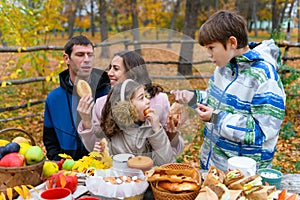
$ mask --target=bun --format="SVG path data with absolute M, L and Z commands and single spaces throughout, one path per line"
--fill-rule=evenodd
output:
M 207 175 L 204 181 L 203 186 L 211 185 L 212 184 L 224 183 L 225 175 L 225 173 L 221 170 L 213 166 L 210 166 L 209 170 L 208 171 Z
M 127 162 L 128 167 L 132 168 L 141 169 L 142 171 L 146 171 L 151 169 L 153 165 L 154 164 L 152 159 L 146 156 L 138 156 L 130 158 Z
M 197 183 L 193 182 L 184 182 L 180 183 L 174 182 L 164 181 L 160 181 L 157 186 L 158 189 L 165 190 L 173 192 L 182 192 L 193 191 L 197 191 L 199 189 L 199 185 Z
M 244 177 L 243 173 L 239 170 L 237 169 L 233 169 L 235 170 L 230 170 L 225 173 L 225 177 L 224 184 L 227 186 L 234 182 L 235 182 L 243 178 L 244 178 Z
M 249 199 L 268 199 L 268 196 L 276 190 L 275 186 L 264 186 L 264 187 L 256 191 L 252 192 L 246 196 Z
M 91 97 L 92 95 L 92 93 L 90 85 L 84 80 L 80 79 L 77 83 L 76 88 L 77 94 L 81 97 L 82 97 L 86 94 L 90 95 Z
M 176 102 L 174 102 L 171 106 L 170 108 L 169 115 L 173 121 L 174 125 L 177 126 L 178 124 L 178 115 L 181 115 L 183 111 L 183 105 Z

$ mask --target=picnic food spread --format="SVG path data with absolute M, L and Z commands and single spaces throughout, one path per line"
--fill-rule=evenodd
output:
M 236 169 L 229 170 L 225 172 L 215 167 L 211 166 L 207 172 L 205 177 L 202 177 L 198 169 L 188 164 L 180 163 L 172 163 L 153 167 L 153 160 L 145 156 L 138 156 L 130 157 L 127 162 L 128 168 L 126 169 L 115 168 L 112 164 L 112 157 L 108 152 L 108 148 L 106 143 L 104 152 L 91 152 L 89 156 L 84 156 L 82 159 L 75 161 L 69 156 L 65 154 L 61 155 L 62 160 L 54 163 L 60 170 L 53 170 L 53 174 L 43 174 L 44 180 L 48 188 L 63 187 L 70 189 L 74 195 L 80 183 L 80 177 L 84 176 L 84 184 L 87 192 L 93 196 L 112 198 L 123 198 L 142 199 L 146 190 L 150 185 L 155 200 L 166 199 L 193 199 L 200 200 L 204 199 L 215 200 L 254 200 L 258 199 L 275 200 L 298 200 L 298 194 L 294 194 L 288 193 L 286 189 L 281 191 L 276 189 L 275 185 L 264 185 L 262 179 L 262 175 L 272 178 L 271 174 L 256 174 L 252 176 L 245 176 L 240 170 Z M 31 191 L 36 192 L 36 189 L 30 191 L 22 186 L 20 188 L 12 186 L 23 199 L 31 197 Z M 44 167 L 43 172 L 49 171 L 44 169 L 53 166 L 51 161 L 46 161 Z M 13 195 L 11 189 L 8 190 L 6 199 L 12 200 Z M 65 167 L 68 161 L 72 161 L 70 167 Z M 103 190 L 103 188 L 111 188 L 108 190 Z M 10 141 L 3 146 L 9 145 Z M 1 200 L 4 198 L 0 196 Z

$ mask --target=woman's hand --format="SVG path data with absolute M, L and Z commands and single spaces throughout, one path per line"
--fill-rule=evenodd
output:
M 95 143 L 93 150 L 94 152 L 98 152 L 103 153 L 105 149 L 105 144 L 103 142 L 99 141 Z
M 171 93 L 175 99 L 175 101 L 179 103 L 184 104 L 188 103 L 193 97 L 194 96 L 194 92 L 193 92 L 186 90 L 172 90 Z
M 84 95 L 80 100 L 77 107 L 77 110 L 82 120 L 83 125 L 85 129 L 90 129 L 91 127 L 92 122 L 92 118 L 91 113 L 94 105 L 94 101 L 92 97 L 89 95 Z
M 205 122 L 209 122 L 211 118 L 213 111 L 214 110 L 210 107 L 206 106 L 202 104 L 198 104 L 197 102 L 197 108 L 195 109 L 199 116 L 201 120 Z
M 173 115 L 168 115 L 168 117 L 165 127 L 164 127 L 170 141 L 171 141 L 178 132 L 180 128 L 181 124 L 181 114 L 175 114 Z

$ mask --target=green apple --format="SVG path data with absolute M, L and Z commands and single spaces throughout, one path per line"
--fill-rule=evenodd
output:
M 76 162 L 72 159 L 66 159 L 63 164 L 62 167 L 62 169 L 70 171 L 70 169 L 71 171 L 73 167 L 75 163 Z
M 43 177 L 47 178 L 51 176 L 52 174 L 56 174 L 59 170 L 59 168 L 56 162 L 52 161 L 46 161 L 43 166 Z
M 25 156 L 25 155 L 27 151 L 32 145 L 31 145 L 28 143 L 19 143 L 20 147 L 19 153 L 20 153 Z
M 41 147 L 37 146 L 32 146 L 29 148 L 28 149 L 25 154 L 26 162 L 26 163 L 30 165 L 35 164 L 41 162 L 44 158 L 45 157 L 44 154 L 43 149 L 42 151 Z

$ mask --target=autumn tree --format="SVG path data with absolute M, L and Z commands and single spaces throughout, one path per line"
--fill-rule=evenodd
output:
M 100 28 L 101 42 L 105 42 L 108 38 L 108 25 L 107 18 L 106 18 L 108 6 L 106 0 L 99 0 L 99 4 L 100 8 L 99 10 L 100 18 Z M 102 46 L 101 50 L 101 54 L 100 57 L 108 58 L 109 56 L 109 50 L 108 46 Z
M 185 17 L 185 21 L 184 25 L 183 32 L 184 35 L 182 39 L 188 41 L 189 40 L 192 42 L 188 43 L 183 43 L 181 46 L 180 53 L 179 62 L 183 62 L 178 66 L 178 74 L 185 75 L 192 75 L 192 64 L 187 62 L 191 62 L 192 60 L 194 44 L 192 44 L 194 43 L 190 40 L 195 39 L 195 33 L 197 22 L 198 12 L 200 9 L 201 4 L 200 1 L 188 1 L 190 0 L 186 1 Z
M 61 15 L 61 11 L 63 8 L 63 0 L 45 0 L 35 1 L 17 0 L 12 0 L 10 1 L 0 1 L 0 10 L 2 14 L 0 17 L 0 31 L 2 34 L 1 40 L 9 46 L 16 46 L 22 48 L 33 46 L 49 44 L 52 36 L 51 32 L 54 30 L 63 30 L 61 23 L 66 20 Z M 42 76 L 48 73 L 47 69 L 50 64 L 50 58 L 58 55 L 54 52 L 50 52 L 40 51 L 38 52 L 30 52 L 26 54 L 22 54 L 18 60 L 17 58 L 16 68 L 23 68 L 25 64 L 29 64 L 29 68 L 24 69 L 22 74 L 24 77 L 37 76 Z

